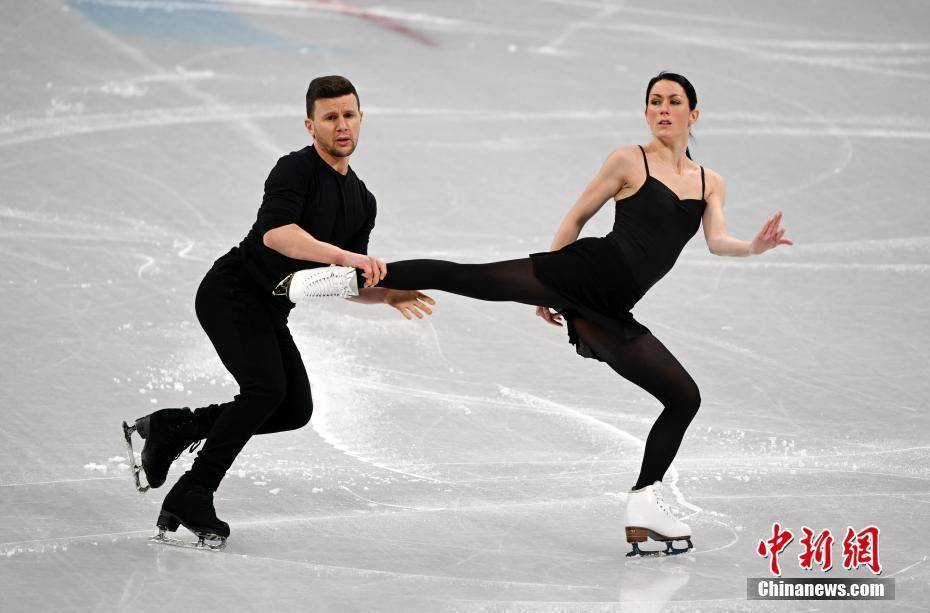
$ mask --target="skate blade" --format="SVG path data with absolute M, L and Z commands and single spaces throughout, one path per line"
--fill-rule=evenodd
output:
M 210 534 L 197 534 L 198 542 L 192 542 L 167 536 L 163 530 L 158 534 L 149 538 L 149 543 L 182 548 L 203 550 L 210 551 L 217 551 L 224 550 L 226 546 L 226 538 Z
M 626 554 L 626 557 L 633 557 L 664 556 L 679 555 L 687 552 L 694 548 L 690 538 L 683 539 L 667 540 L 663 539 L 656 542 L 664 542 L 666 547 L 664 550 L 648 550 L 644 551 L 639 548 L 639 542 L 632 542 L 632 550 Z M 676 548 L 673 544 L 675 540 L 682 540 L 686 541 L 688 547 Z
M 143 486 L 141 477 L 143 473 L 141 464 L 136 462 L 131 436 L 136 430 L 135 425 L 131 426 L 127 424 L 124 420 L 122 423 L 123 432 L 128 454 L 131 470 L 137 491 L 144 493 L 151 488 L 147 483 Z

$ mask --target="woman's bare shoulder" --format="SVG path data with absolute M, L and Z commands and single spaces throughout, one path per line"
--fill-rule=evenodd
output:
M 642 153 L 640 147 L 637 145 L 628 145 L 626 146 L 622 146 L 612 151 L 608 157 L 608 160 L 615 160 L 627 163 L 642 159 Z
M 706 187 L 706 193 L 708 196 L 712 194 L 725 194 L 726 184 L 722 176 L 712 169 L 705 166 L 704 168 Z
M 638 145 L 629 145 L 620 147 L 612 151 L 608 156 L 605 164 L 611 171 L 620 175 L 624 176 L 631 170 L 642 165 L 642 154 Z

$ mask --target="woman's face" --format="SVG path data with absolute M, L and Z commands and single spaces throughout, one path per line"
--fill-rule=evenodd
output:
M 699 114 L 698 110 L 690 110 L 687 97 L 683 87 L 677 82 L 666 80 L 660 80 L 654 84 L 648 96 L 645 114 L 645 118 L 651 130 L 656 137 L 673 138 L 687 138 L 690 126 L 696 122 Z

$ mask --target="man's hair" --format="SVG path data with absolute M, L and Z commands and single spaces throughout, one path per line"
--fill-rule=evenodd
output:
M 349 80 L 341 76 L 335 75 L 330 75 L 316 78 L 311 81 L 308 88 L 306 96 L 306 109 L 308 118 L 312 118 L 312 114 L 315 101 L 319 99 L 334 98 L 350 94 L 354 95 L 360 108 L 359 98 L 355 88 Z

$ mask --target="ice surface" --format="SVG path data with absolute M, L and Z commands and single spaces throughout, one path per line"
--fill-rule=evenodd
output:
M 601 611 L 874 610 L 876 603 L 746 601 L 746 577 L 766 577 L 768 563 L 754 552 L 775 520 L 793 530 L 880 526 L 883 575 L 897 581 L 897 601 L 880 604 L 882 610 L 924 610 L 930 604 L 928 378 L 929 173 L 930 9 L 922 2 L 604 2 L 584 0 L 521 2 L 206 0 L 0 2 L 0 293 L 3 341 L 0 440 L 0 603 L 1 610 Z M 383 307 L 327 303 L 293 312 L 291 326 L 311 376 L 315 406 L 311 428 L 252 440 L 217 493 L 217 512 L 233 526 L 225 553 L 166 550 L 147 544 L 165 490 L 135 493 L 118 425 L 159 407 L 198 406 L 229 399 L 237 390 L 196 321 L 192 299 L 203 272 L 252 225 L 266 175 L 278 156 L 306 145 L 301 100 L 310 77 L 345 73 L 358 87 L 366 119 L 353 166 L 380 201 L 371 252 L 386 258 L 439 257 L 474 263 L 546 250 L 559 220 L 611 149 L 650 140 L 641 116 L 645 82 L 661 68 L 683 72 L 696 84 L 702 112 L 692 152 L 727 179 L 730 232 L 746 239 L 777 209 L 798 245 L 746 261 L 712 257 L 697 235 L 675 269 L 637 306 L 636 314 L 686 364 L 701 388 L 704 403 L 668 476 L 673 502 L 695 530 L 693 553 L 669 559 L 625 559 L 623 503 L 640 465 L 642 442 L 659 409 L 657 402 L 601 364 L 576 357 L 563 335 L 520 305 L 479 303 L 443 294 L 431 320 L 411 323 Z M 786 576 L 822 576 L 797 568 L 797 539 L 782 558 Z M 583 232 L 602 236 L 613 220 L 606 209 Z M 185 454 L 168 477 L 175 479 L 193 458 Z M 830 577 L 872 576 L 838 567 Z

